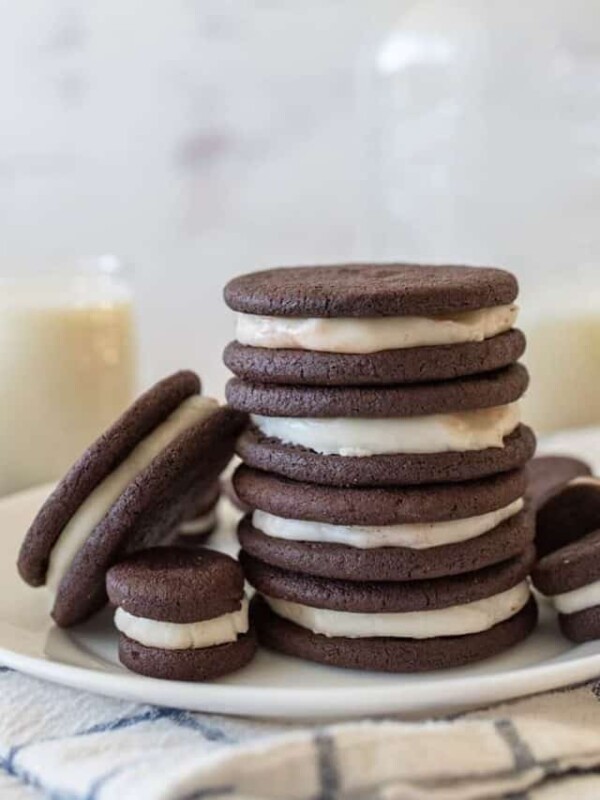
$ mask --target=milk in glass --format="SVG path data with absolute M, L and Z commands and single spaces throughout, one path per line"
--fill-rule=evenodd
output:
M 0 417 L 0 495 L 57 479 L 81 453 L 128 405 L 135 391 L 135 363 L 134 326 L 131 296 L 113 269 L 88 268 L 54 273 L 21 274 L 0 278 L 0 395 L 2 406 Z

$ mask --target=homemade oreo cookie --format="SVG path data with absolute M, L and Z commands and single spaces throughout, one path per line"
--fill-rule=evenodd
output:
M 245 415 L 200 396 L 200 381 L 194 373 L 183 371 L 163 380 L 139 398 L 84 454 L 69 471 L 41 508 L 26 536 L 19 555 L 18 567 L 23 580 L 34 586 L 47 585 L 55 594 L 52 615 L 59 626 L 68 626 L 83 621 L 106 603 L 105 575 L 109 567 L 132 551 L 169 541 L 182 521 L 192 513 L 203 486 L 212 485 L 231 458 L 235 441 L 246 421 Z
M 225 351 L 225 362 L 236 375 L 255 382 L 288 384 L 337 385 L 401 384 L 449 379 L 498 369 L 519 360 L 525 345 L 523 334 L 513 328 L 518 313 L 514 303 L 519 289 L 514 276 L 502 270 L 456 266 L 433 266 L 409 264 L 350 264 L 325 267 L 282 268 L 244 275 L 231 281 L 225 289 L 225 301 L 238 315 L 236 339 Z
M 521 556 L 473 573 L 428 581 L 360 583 L 319 578 L 285 571 L 263 563 L 242 552 L 241 559 L 247 579 L 260 595 L 254 601 L 252 617 L 256 624 L 259 641 L 269 648 L 291 655 L 339 667 L 395 672 L 411 672 L 456 667 L 492 656 L 519 642 L 531 632 L 537 620 L 537 610 L 526 579 L 534 557 L 533 548 L 528 548 Z
M 519 468 L 533 456 L 535 440 L 530 429 L 521 424 L 518 400 L 527 388 L 528 374 L 520 364 L 496 372 L 444 382 L 398 387 L 343 387 L 279 386 L 247 383 L 234 378 L 227 386 L 227 398 L 232 407 L 251 414 L 252 427 L 239 439 L 238 453 L 248 465 L 298 480 L 334 485 L 405 485 L 470 480 Z
M 241 466 L 234 476 L 234 486 L 238 495 L 255 510 L 240 522 L 238 534 L 243 550 L 262 561 L 287 570 L 325 577 L 359 581 L 382 581 L 417 580 L 471 572 L 515 556 L 531 545 L 534 534 L 533 519 L 524 502 L 526 479 L 524 471 L 506 473 L 483 480 L 463 483 L 422 487 L 342 488 L 299 483 Z
M 534 569 L 532 576 L 535 587 L 550 599 L 559 614 L 559 624 L 565 636 L 576 642 L 581 642 L 600 638 L 600 514 L 597 519 L 597 529 L 542 558 Z
M 119 632 L 119 658 L 126 668 L 150 677 L 186 681 L 206 681 L 234 671 L 246 665 L 252 658 L 256 649 L 256 641 L 248 621 L 248 602 L 244 592 L 244 579 L 240 565 L 228 556 L 209 550 L 192 551 L 173 547 L 151 549 L 131 556 L 109 570 L 107 576 L 107 591 L 111 602 L 116 606 L 115 624 Z

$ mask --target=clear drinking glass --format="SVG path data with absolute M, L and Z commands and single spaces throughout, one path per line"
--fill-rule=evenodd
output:
M 136 352 L 132 292 L 126 271 L 113 256 L 103 256 L 62 268 L 40 268 L 0 269 L 0 397 L 3 403 L 0 418 L 0 495 L 11 493 L 30 486 L 56 480 L 80 454 L 86 446 L 120 414 L 132 399 L 136 386 Z

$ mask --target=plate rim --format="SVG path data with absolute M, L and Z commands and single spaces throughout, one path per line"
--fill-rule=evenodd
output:
M 108 672 L 28 655 L 0 646 L 0 661 L 9 668 L 68 687 L 147 704 L 169 705 L 180 709 L 232 715 L 271 718 L 287 717 L 300 719 L 323 718 L 351 718 L 364 713 L 380 717 L 385 703 L 385 713 L 414 715 L 443 706 L 449 711 L 496 704 L 584 682 L 598 676 L 600 667 L 600 653 L 578 656 L 563 662 L 534 665 L 490 674 L 425 681 L 419 684 L 396 682 L 379 686 L 349 687 L 330 686 L 321 688 L 300 687 L 241 686 L 232 684 L 190 683 L 157 679 L 126 672 Z M 274 698 L 278 708 L 264 706 L 264 700 Z M 316 705 L 320 706 L 320 713 L 308 710 Z M 352 696 L 352 708 L 348 710 L 348 699 Z M 200 702 L 190 703 L 190 694 Z M 439 702 L 442 694 L 447 702 Z M 151 699 L 153 691 L 159 696 Z M 285 708 L 280 704 L 285 699 Z

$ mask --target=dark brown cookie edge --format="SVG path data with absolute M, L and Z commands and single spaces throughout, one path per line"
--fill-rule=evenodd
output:
M 447 381 L 399 386 L 358 387 L 354 386 L 316 387 L 306 385 L 286 386 L 271 384 L 250 383 L 238 378 L 230 379 L 226 387 L 226 399 L 232 407 L 242 412 L 264 416 L 314 418 L 402 418 L 473 411 L 507 405 L 520 399 L 527 389 L 529 378 L 526 368 L 520 364 L 514 364 L 501 370 Z
M 517 362 L 525 352 L 526 342 L 524 334 L 517 328 L 479 342 L 390 350 L 367 354 L 340 354 L 303 350 L 262 348 L 243 345 L 236 341 L 228 343 L 223 355 L 224 364 L 236 375 L 247 381 L 268 384 L 330 386 L 364 386 L 410 384 L 454 379 L 498 370 Z
M 256 635 L 250 630 L 234 642 L 207 648 L 179 650 L 168 650 L 146 647 L 120 633 L 119 640 L 119 660 L 129 670 L 146 676 L 159 679 L 191 682 L 210 681 L 238 670 L 247 665 L 254 657 L 257 648 Z
M 281 476 L 242 465 L 236 471 L 233 478 L 236 490 L 249 508 L 257 508 L 284 518 L 319 521 L 334 524 L 380 525 L 451 520 L 480 515 L 505 506 L 524 495 L 526 487 L 525 470 L 513 470 L 473 481 L 420 486 L 360 487 L 329 486 L 291 480 Z
M 249 428 L 237 443 L 237 453 L 246 464 L 259 470 L 276 473 L 292 480 L 334 486 L 408 486 L 426 484 L 455 483 L 483 478 L 523 467 L 535 452 L 536 441 L 531 429 L 520 424 L 517 429 L 505 439 L 503 448 L 487 448 L 479 451 L 378 455 L 358 458 L 335 455 L 322 455 L 310 450 L 263 437 L 255 428 Z
M 503 269 L 454 265 L 435 265 L 396 263 L 352 263 L 318 266 L 282 267 L 245 274 L 232 279 L 224 289 L 224 300 L 232 310 L 256 315 L 304 317 L 424 316 L 459 312 L 510 304 L 516 299 L 519 288 L 515 276 Z

